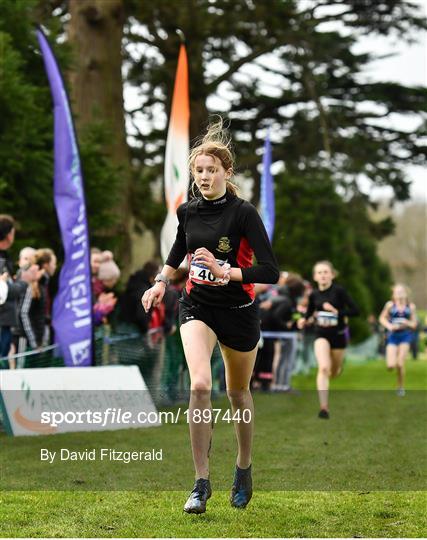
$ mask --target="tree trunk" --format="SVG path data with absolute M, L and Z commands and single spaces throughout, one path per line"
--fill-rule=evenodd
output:
M 122 39 L 125 17 L 123 0 L 69 0 L 69 11 L 71 16 L 68 28 L 68 37 L 73 49 L 74 57 L 73 67 L 69 74 L 71 89 L 72 107 L 75 114 L 77 131 L 81 133 L 90 124 L 101 122 L 111 135 L 106 150 L 111 159 L 113 165 L 120 169 L 121 188 L 117 196 L 116 206 L 113 210 L 119 217 L 119 225 L 113 230 L 104 231 L 106 235 L 120 238 L 117 256 L 123 268 L 128 268 L 132 259 L 130 237 L 131 220 L 129 200 L 131 177 L 130 156 L 126 138 L 123 97 L 122 62 Z

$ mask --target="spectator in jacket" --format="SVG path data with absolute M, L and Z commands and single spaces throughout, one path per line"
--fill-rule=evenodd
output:
M 48 344 L 50 341 L 51 302 L 49 290 L 49 282 L 56 270 L 57 260 L 53 251 L 47 247 L 36 251 L 35 260 L 40 272 L 40 276 L 38 282 L 39 293 L 33 299 L 30 310 L 30 319 L 32 328 L 36 339 L 37 347 L 41 347 Z
M 9 369 L 13 369 L 16 367 L 24 367 L 23 359 L 19 355 L 16 363 L 15 354 L 21 355 L 26 352 L 28 348 L 37 350 L 38 346 L 31 322 L 30 315 L 30 311 L 33 300 L 40 297 L 40 292 L 39 281 L 44 271 L 39 269 L 23 294 L 17 300 L 17 325 L 12 328 L 12 343 L 9 355 Z M 20 255 L 20 259 L 21 265 L 24 261 L 26 265 L 20 268 L 17 275 L 19 276 L 26 267 L 35 265 L 38 268 L 35 264 L 35 255 L 32 257 L 25 257 L 23 262 Z
M 272 324 L 277 326 L 281 331 L 294 332 L 294 340 L 291 337 L 280 340 L 280 351 L 273 363 L 273 380 L 272 389 L 278 391 L 291 391 L 291 378 L 295 365 L 297 349 L 295 317 L 298 316 L 298 301 L 303 297 L 305 290 L 305 285 L 301 276 L 293 273 L 288 273 L 284 285 L 279 288 L 277 297 L 273 299 L 273 303 L 271 311 L 274 319 Z
M 24 294 L 27 287 L 27 283 L 33 278 L 37 270 L 35 266 L 28 268 L 22 272 L 19 279 L 13 279 L 14 273 L 14 269 L 12 261 L 9 256 L 8 251 L 13 244 L 15 237 L 15 221 L 10 215 L 0 214 L 0 276 L 4 276 L 7 280 L 7 297 L 4 303 L 0 307 L 0 358 L 7 356 L 9 352 L 12 338 L 11 327 L 17 325 L 17 311 L 16 300 L 20 295 Z M 7 273 L 7 278 L 3 275 Z
M 298 274 L 282 272 L 279 285 L 276 296 L 272 296 L 260 303 L 261 330 L 265 331 L 278 332 L 290 331 L 292 324 L 292 319 L 293 315 L 296 311 L 297 299 L 304 294 L 304 283 L 302 279 Z M 258 352 L 254 373 L 255 379 L 259 381 L 264 390 L 269 389 L 274 377 L 273 368 L 273 364 L 275 349 L 275 338 L 267 338 L 263 340 L 263 345 Z M 282 364 L 292 352 L 286 343 L 286 347 L 282 350 L 284 354 L 280 357 L 279 364 Z
M 178 396 L 178 391 L 181 375 L 186 366 L 185 358 L 181 339 L 177 329 L 179 325 L 179 299 L 188 277 L 188 270 L 181 267 L 175 271 L 170 283 L 170 287 L 166 291 L 163 300 L 165 307 L 165 319 L 164 323 L 165 343 L 165 360 L 162 377 L 162 386 L 165 390 L 168 397 L 171 401 L 175 401 Z
M 8 292 L 8 284 L 7 286 L 8 275 L 9 274 L 5 273 L 0 276 L 0 306 L 4 304 L 7 298 Z

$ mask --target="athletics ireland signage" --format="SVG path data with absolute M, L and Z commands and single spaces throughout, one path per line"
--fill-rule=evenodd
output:
M 38 29 L 37 34 L 51 90 L 54 109 L 54 201 L 60 227 L 65 258 L 60 274 L 58 292 L 53 303 L 52 322 L 55 332 L 55 341 L 59 346 L 66 366 L 91 366 L 93 344 L 91 282 L 88 230 L 86 214 L 86 209 L 79 153 L 69 103 L 60 71 L 53 53 L 43 32 Z
M 103 367 L 88 367 L 84 370 L 77 370 L 73 368 L 47 368 L 0 370 L 0 405 L 6 431 L 12 435 L 37 435 L 69 432 L 114 430 L 157 426 L 161 424 L 158 413 L 149 392 L 137 366 L 107 366 Z

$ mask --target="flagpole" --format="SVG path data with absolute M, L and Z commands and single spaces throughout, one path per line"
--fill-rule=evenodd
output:
M 179 28 L 175 30 L 180 39 L 181 44 L 185 44 L 186 42 L 186 40 L 184 32 L 180 29 Z
M 189 156 L 189 132 L 190 114 L 188 68 L 188 62 L 185 44 L 185 34 L 178 28 L 176 32 L 181 41 L 178 58 L 166 144 L 164 179 L 164 187 L 167 210 L 166 218 L 162 228 L 160 241 L 162 260 L 166 260 L 175 239 L 178 224 L 177 211 L 180 205 L 188 200 L 189 174 L 188 162 Z

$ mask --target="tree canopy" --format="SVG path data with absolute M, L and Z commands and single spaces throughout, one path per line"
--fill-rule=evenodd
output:
M 135 0 L 103 0 L 102 9 L 96 0 L 2 1 L 0 5 L 0 142 L 2 211 L 12 213 L 22 224 L 17 244 L 50 245 L 58 250 L 60 244 L 52 200 L 52 113 L 48 84 L 34 34 L 34 23 L 44 23 L 73 96 L 72 109 L 77 122 L 87 196 L 91 238 L 103 247 L 116 247 L 126 266 L 132 262 L 131 237 L 135 230 L 149 229 L 158 236 L 166 211 L 151 189 L 162 179 L 167 124 L 179 46 L 178 27 L 185 33 L 190 76 L 191 138 L 197 137 L 206 125 L 210 114 L 221 114 L 229 119 L 240 174 L 255 181 L 253 203 L 258 202 L 261 155 L 266 130 L 270 127 L 275 167 L 281 171 L 275 176 L 277 217 L 274 247 L 281 265 L 297 270 L 310 277 L 312 264 L 319 258 L 331 258 L 366 313 L 376 311 L 388 294 L 389 272 L 377 256 L 376 242 L 394 230 L 389 217 L 373 225 L 368 216 L 369 194 L 363 193 L 359 181 L 368 179 L 372 186 L 391 186 L 396 201 L 409 197 L 409 181 L 404 168 L 409 164 L 425 165 L 427 158 L 425 139 L 427 90 L 387 81 L 369 82 L 361 76 L 376 55 L 375 51 L 361 54 L 354 48 L 360 36 L 369 34 L 409 39 L 415 31 L 426 29 L 426 23 L 415 2 L 408 1 L 315 0 L 302 3 L 295 0 L 197 0 L 142 2 Z M 123 87 L 139 95 L 134 107 L 105 95 Z M 417 119 L 419 125 L 411 132 L 387 121 L 395 113 Z M 110 63 L 100 51 L 108 40 Z M 127 140 L 122 136 L 126 120 Z

